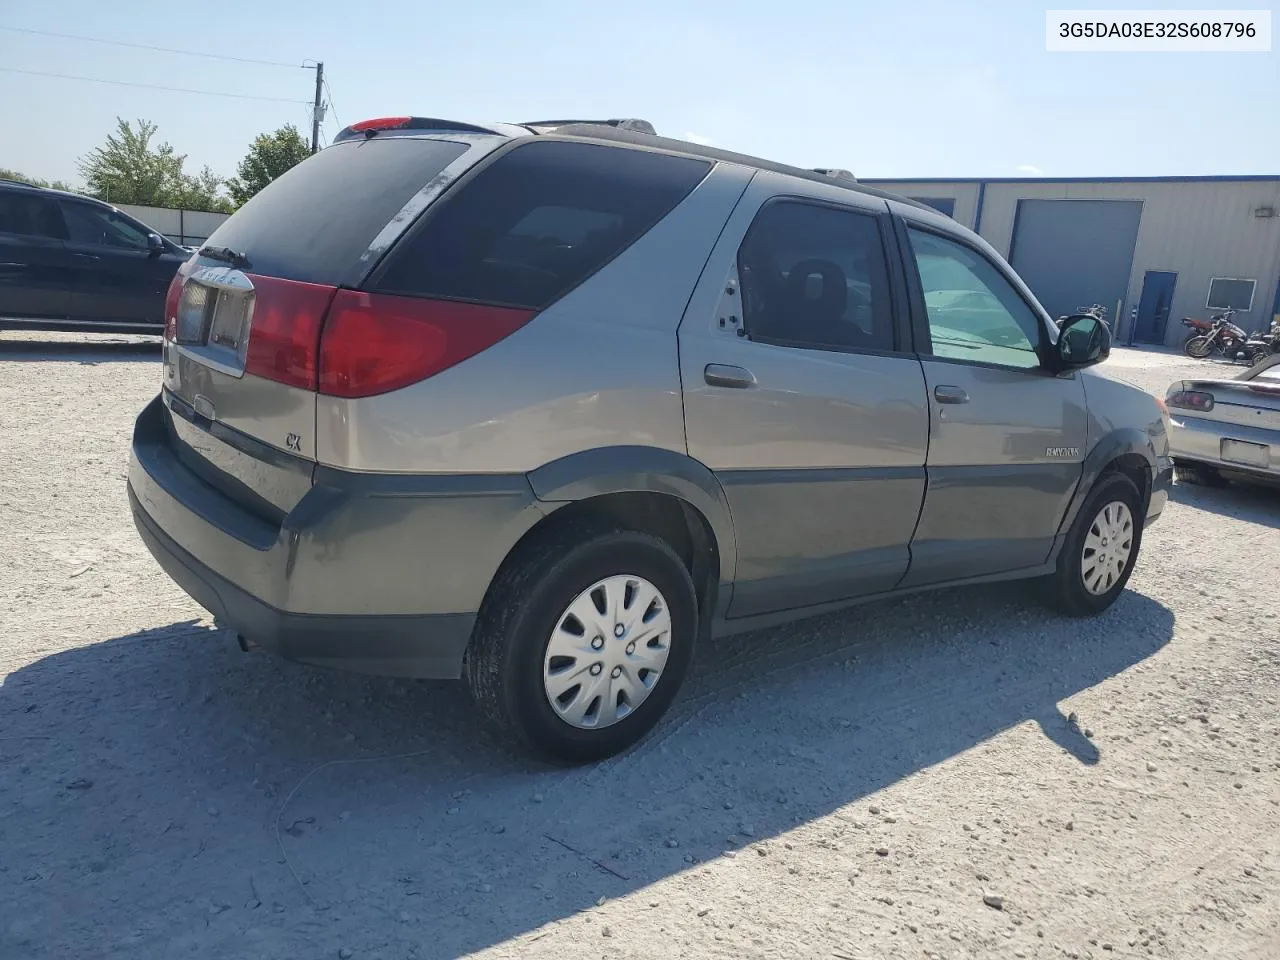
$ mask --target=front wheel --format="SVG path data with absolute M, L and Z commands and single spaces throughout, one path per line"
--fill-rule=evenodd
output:
M 1183 345 L 1184 353 L 1189 357 L 1196 359 L 1202 359 L 1208 357 L 1212 350 L 1212 342 L 1207 335 L 1193 335 L 1186 340 Z
M 475 702 L 492 723 L 538 756 L 565 763 L 591 762 L 616 754 L 640 740 L 669 708 L 687 672 L 698 628 L 696 591 L 685 564 L 666 542 L 647 533 L 574 524 L 552 534 L 508 563 L 490 588 L 467 655 L 465 676 Z
M 1128 477 L 1118 473 L 1108 473 L 1101 478 L 1082 507 L 1067 536 L 1058 559 L 1056 570 L 1042 582 L 1044 598 L 1052 607 L 1069 616 L 1086 616 L 1100 613 L 1112 605 L 1127 583 L 1138 557 L 1142 534 L 1142 502 L 1137 488 Z

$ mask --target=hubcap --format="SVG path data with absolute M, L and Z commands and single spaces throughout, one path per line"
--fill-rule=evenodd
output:
M 617 575 L 600 580 L 579 594 L 561 615 L 549 641 L 544 662 L 544 688 L 549 704 L 564 721 L 583 730 L 611 726 L 632 713 L 645 701 L 659 682 L 670 651 L 671 618 L 664 597 L 652 583 L 635 575 Z
M 1129 562 L 1132 552 L 1135 528 L 1132 514 L 1127 504 L 1121 501 L 1114 501 L 1104 505 L 1094 519 L 1084 540 L 1081 559 L 1081 572 L 1084 585 L 1091 594 L 1100 595 L 1107 593 L 1121 578 Z

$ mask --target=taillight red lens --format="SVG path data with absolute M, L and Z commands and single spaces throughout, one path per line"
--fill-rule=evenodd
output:
M 408 116 L 400 117 L 384 117 L 365 120 L 352 124 L 349 129 L 353 132 L 363 132 L 371 130 L 394 129 L 405 125 L 413 118 Z
M 482 351 L 515 332 L 533 317 L 533 310 L 339 290 L 333 300 L 320 342 L 319 392 L 347 399 L 390 392 L 434 375 Z
M 292 386 L 315 391 L 317 383 L 317 362 L 321 327 L 327 309 L 336 291 L 336 287 L 253 275 L 248 275 L 254 286 L 254 301 L 251 314 L 250 337 L 245 358 L 245 372 Z
M 1169 393 L 1166 399 L 1168 406 L 1206 412 L 1213 409 L 1214 404 L 1214 398 L 1212 394 L 1200 391 L 1184 390 L 1177 390 Z
M 164 308 L 164 339 L 171 341 L 176 338 L 176 328 L 177 314 L 182 290 L 186 277 L 179 271 L 174 275 L 167 290 Z

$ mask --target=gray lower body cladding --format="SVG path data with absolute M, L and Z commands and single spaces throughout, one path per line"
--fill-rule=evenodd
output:
M 443 476 L 364 475 L 316 467 L 314 485 L 278 524 L 248 509 L 185 466 L 175 450 L 164 405 L 158 398 L 140 414 L 135 429 L 128 484 L 131 508 L 141 537 L 166 572 L 208 611 L 250 643 L 299 661 L 385 675 L 433 678 L 457 678 L 476 615 L 492 577 L 511 548 L 544 513 L 523 475 Z

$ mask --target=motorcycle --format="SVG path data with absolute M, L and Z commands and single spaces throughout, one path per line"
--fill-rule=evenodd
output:
M 1194 330 L 1183 343 L 1184 354 L 1195 359 L 1204 359 L 1216 351 L 1228 357 L 1241 349 L 1249 338 L 1244 330 L 1232 322 L 1235 311 L 1229 308 L 1207 321 L 1189 317 L 1183 317 L 1182 324 Z
M 1251 366 L 1258 363 L 1276 353 L 1280 353 L 1280 318 L 1276 318 L 1270 325 L 1268 331 L 1264 332 L 1259 331 L 1251 335 L 1241 347 L 1233 353 L 1229 355 L 1231 359 L 1244 362 Z
M 1077 308 L 1075 315 L 1090 315 L 1095 317 L 1101 321 L 1110 331 L 1111 327 L 1107 317 L 1107 307 L 1096 303 L 1089 306 L 1082 306 Z M 1056 323 L 1060 329 L 1067 318 L 1066 315 L 1058 317 Z

